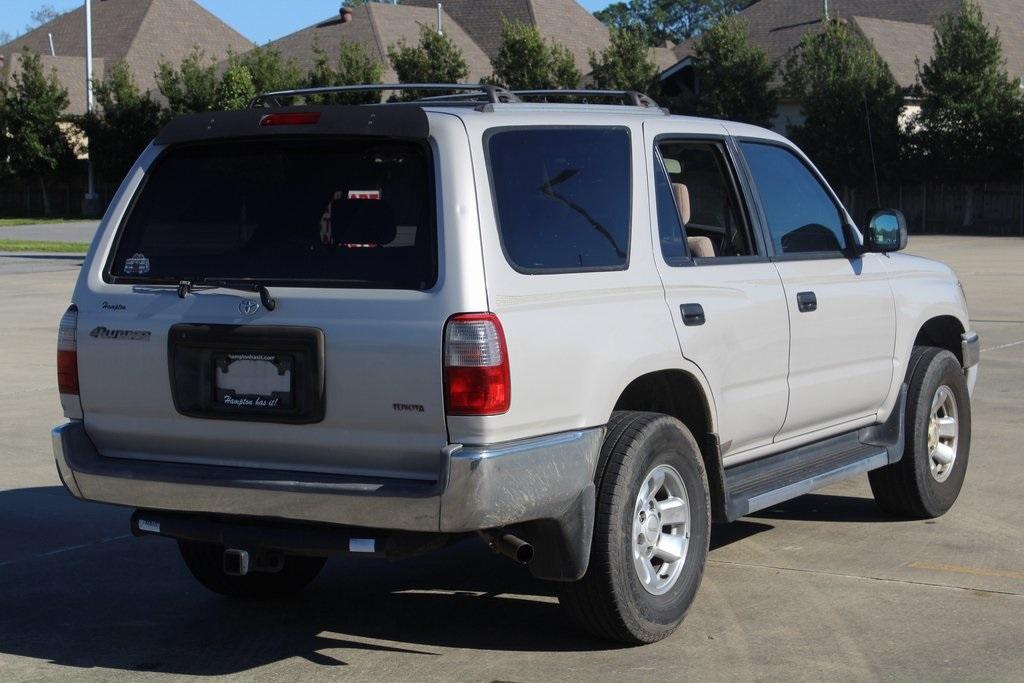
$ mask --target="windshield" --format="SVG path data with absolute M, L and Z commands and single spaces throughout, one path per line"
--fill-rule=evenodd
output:
M 296 286 L 323 285 L 389 288 L 429 289 L 436 280 L 436 233 L 432 204 L 433 189 L 427 147 L 412 142 L 319 139 L 307 140 L 237 141 L 172 148 L 158 160 L 130 210 L 106 274 L 115 283 L 175 283 L 181 280 L 253 280 L 268 285 Z

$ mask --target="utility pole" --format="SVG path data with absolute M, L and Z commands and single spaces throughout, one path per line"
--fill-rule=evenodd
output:
M 86 113 L 91 115 L 94 105 L 93 82 L 93 53 L 92 30 L 91 0 L 85 0 L 86 38 L 86 62 L 85 66 L 86 88 Z M 83 213 L 91 217 L 98 212 L 98 196 L 95 190 L 94 167 L 91 152 L 91 140 L 87 148 L 88 188 L 83 203 Z

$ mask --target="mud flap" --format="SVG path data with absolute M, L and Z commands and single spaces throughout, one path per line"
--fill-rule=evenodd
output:
M 557 518 L 539 520 L 515 525 L 508 529 L 534 546 L 534 557 L 528 566 L 531 573 L 537 578 L 556 581 L 576 581 L 584 575 L 588 567 L 594 527 L 596 504 L 596 487 L 591 483 L 581 492 L 570 506 Z

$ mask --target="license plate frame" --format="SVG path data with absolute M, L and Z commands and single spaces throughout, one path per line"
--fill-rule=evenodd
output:
M 215 405 L 224 408 L 257 414 L 293 409 L 295 402 L 295 356 L 290 354 L 244 351 L 216 353 L 212 356 L 214 367 L 212 372 L 214 381 L 213 396 Z
M 323 331 L 316 328 L 285 326 L 247 326 L 180 323 L 171 327 L 168 339 L 168 355 L 171 394 L 176 410 L 184 416 L 204 419 L 309 424 L 323 422 L 326 401 L 325 343 Z M 255 355 L 290 359 L 292 364 L 290 381 L 291 395 L 271 406 L 232 405 L 223 401 L 224 395 L 217 387 L 217 359 L 230 355 Z

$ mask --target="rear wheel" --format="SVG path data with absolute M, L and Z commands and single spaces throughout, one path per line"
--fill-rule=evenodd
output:
M 281 570 L 273 573 L 256 572 L 241 576 L 224 573 L 224 546 L 180 540 L 179 548 L 186 565 L 196 580 L 209 590 L 230 597 L 261 598 L 275 597 L 297 593 L 314 580 L 326 562 L 326 557 L 285 556 Z
M 598 472 L 597 510 L 589 568 L 580 581 L 565 585 L 559 599 L 579 625 L 598 637 L 633 644 L 650 643 L 670 635 L 683 620 L 700 584 L 707 555 L 710 532 L 710 505 L 707 481 L 699 449 L 686 427 L 674 418 L 654 413 L 616 412 L 610 422 Z
M 904 454 L 899 462 L 869 473 L 869 481 L 877 503 L 885 511 L 901 516 L 917 518 L 935 518 L 947 512 L 956 501 L 964 481 L 968 462 L 971 432 L 971 406 L 965 378 L 959 362 L 950 351 L 932 347 L 916 347 L 911 359 L 905 430 L 906 437 Z

